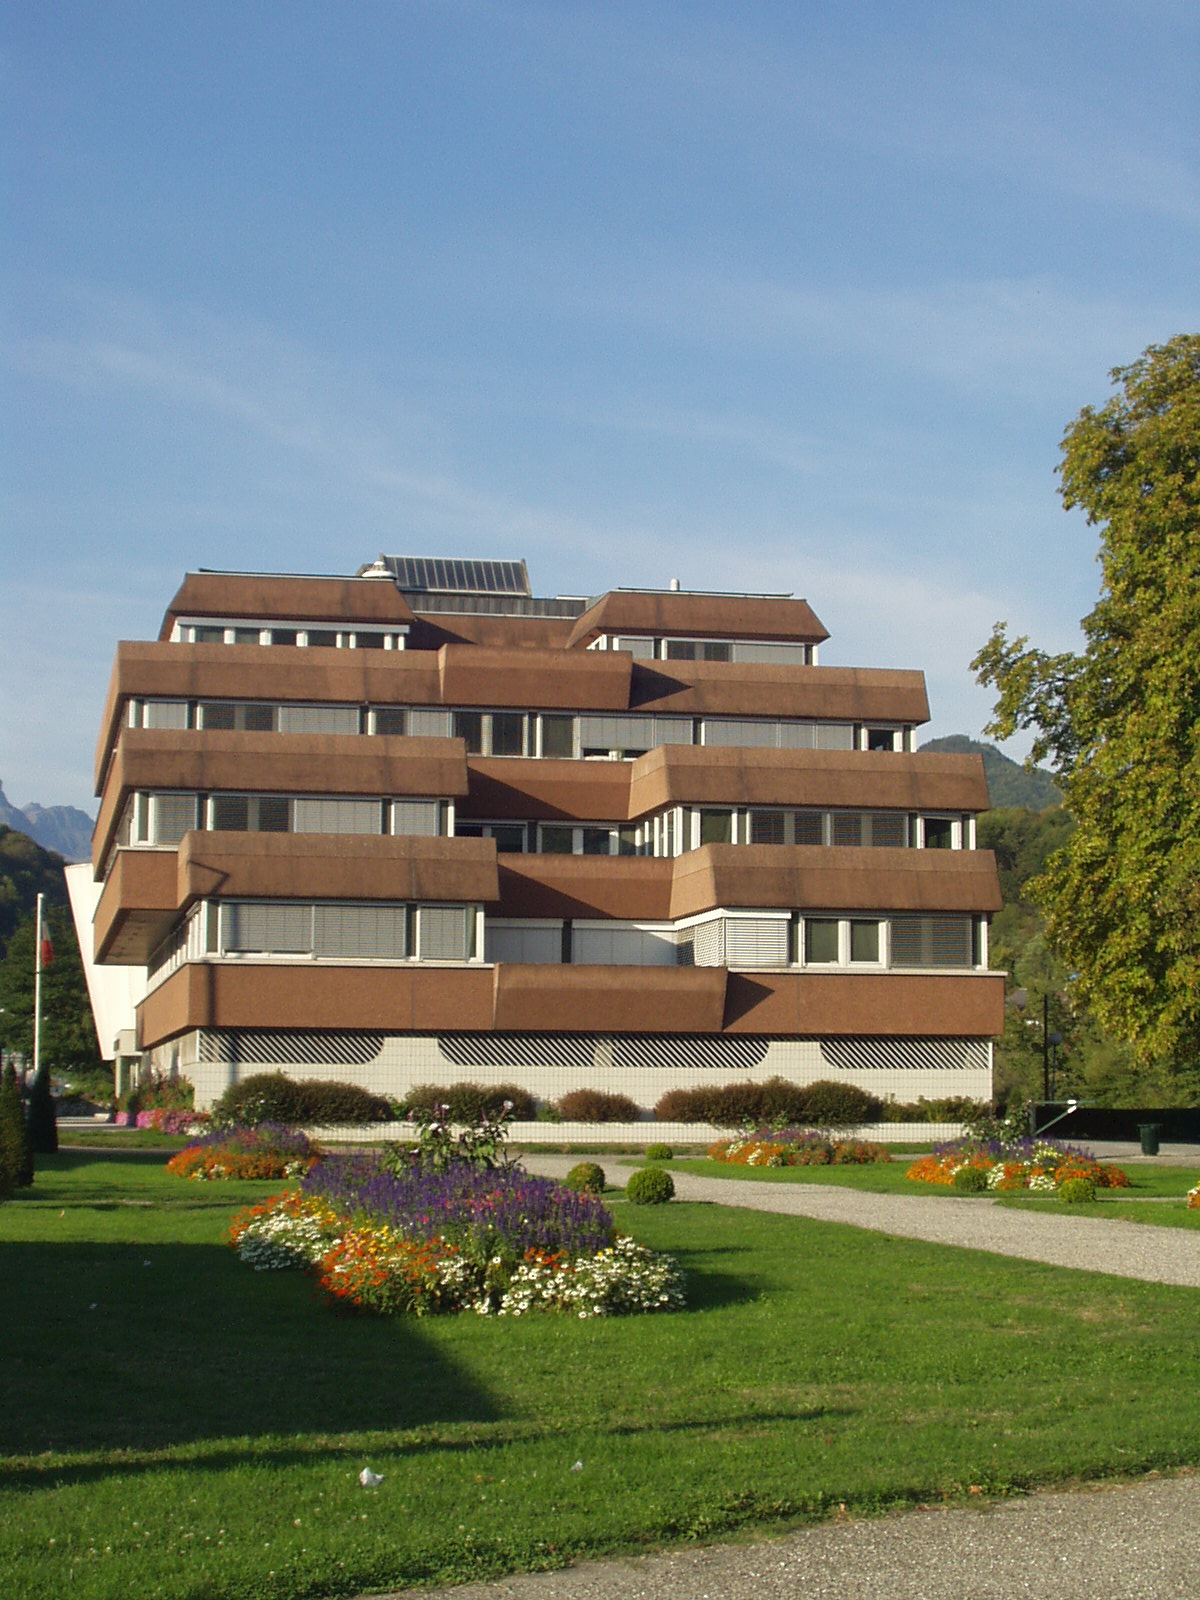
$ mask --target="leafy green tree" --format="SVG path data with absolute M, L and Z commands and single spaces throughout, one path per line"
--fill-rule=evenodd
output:
M 27 1115 L 27 1124 L 30 1143 L 34 1154 L 51 1154 L 58 1150 L 58 1139 L 56 1113 L 52 1092 L 49 1069 L 43 1065 L 33 1079 Z
M 1184 335 L 1149 349 L 1137 362 L 1112 374 L 1118 393 L 1099 411 L 1087 406 L 1065 432 L 1059 469 L 1064 507 L 1081 509 L 1101 531 L 1102 596 L 1083 622 L 1085 649 L 1049 656 L 999 623 L 972 665 L 980 681 L 999 691 L 990 734 L 1006 738 L 1023 728 L 1036 730 L 1030 762 L 1049 762 L 1076 826 L 1033 885 L 1054 949 L 1075 975 L 1078 994 L 1106 1030 L 1130 1043 L 1141 1065 L 1167 1064 L 1182 1091 L 1200 1083 L 1200 819 L 1200 335 Z

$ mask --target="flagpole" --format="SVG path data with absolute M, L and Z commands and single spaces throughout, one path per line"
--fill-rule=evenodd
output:
M 43 908 L 44 895 L 38 892 L 36 904 L 35 973 L 35 1002 L 33 1048 L 33 1069 L 35 1080 L 40 1069 L 41 983 L 42 970 Z

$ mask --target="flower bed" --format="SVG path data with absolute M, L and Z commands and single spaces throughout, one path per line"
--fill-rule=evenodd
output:
M 706 1151 L 710 1159 L 732 1164 L 769 1167 L 814 1166 L 887 1162 L 891 1160 L 890 1152 L 884 1146 L 854 1139 L 838 1140 L 815 1130 L 794 1128 L 781 1130 L 766 1130 L 715 1143 Z
M 965 1139 L 936 1147 L 933 1153 L 920 1158 L 909 1166 L 906 1176 L 914 1181 L 953 1186 L 958 1173 L 970 1167 L 985 1172 L 987 1189 L 997 1192 L 1027 1191 L 1053 1193 L 1071 1178 L 1088 1178 L 1098 1187 L 1128 1187 L 1128 1178 L 1120 1167 L 1101 1165 L 1089 1152 L 1054 1140 L 1023 1140 L 1004 1143 L 994 1141 L 984 1144 Z
M 264 1123 L 255 1128 L 235 1128 L 216 1131 L 203 1137 L 174 1156 L 167 1162 L 167 1170 L 175 1175 L 196 1180 L 249 1179 L 272 1179 L 303 1176 L 319 1158 L 321 1152 L 303 1133 L 276 1124 Z
M 242 1259 L 259 1270 L 309 1268 L 332 1303 L 376 1313 L 417 1315 L 470 1309 L 480 1314 L 517 1316 L 536 1310 L 569 1312 L 581 1318 L 676 1308 L 683 1303 L 683 1277 L 675 1261 L 615 1235 L 611 1217 L 597 1196 L 572 1192 L 514 1166 L 490 1167 L 459 1160 L 438 1171 L 417 1164 L 394 1171 L 384 1155 L 371 1154 L 329 1158 L 312 1168 L 301 1187 L 237 1214 L 228 1236 Z
M 1188 1191 L 1187 1200 L 1187 1209 L 1200 1209 L 1200 1184 L 1198 1184 Z

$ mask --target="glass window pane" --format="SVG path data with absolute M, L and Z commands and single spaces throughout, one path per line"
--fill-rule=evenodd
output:
M 142 726 L 149 729 L 186 729 L 188 725 L 188 706 L 186 701 L 147 701 L 143 709 Z
M 832 813 L 832 842 L 835 846 L 858 847 L 862 842 L 862 816 L 857 813 Z
M 256 629 L 238 627 L 233 630 L 234 635 L 233 642 L 237 644 L 259 645 L 261 641 L 261 630 Z
M 713 843 L 730 843 L 732 839 L 732 812 L 728 811 L 702 810 L 700 814 L 700 844 L 705 845 Z
M 606 828 L 595 828 L 585 827 L 582 831 L 582 851 L 584 855 L 597 856 L 606 856 L 610 854 L 610 830 Z
M 522 756 L 524 746 L 524 716 L 518 713 L 492 713 L 492 730 L 491 753 L 495 756 Z
M 271 644 L 276 645 L 293 646 L 297 645 L 298 639 L 297 630 L 276 628 L 271 630 Z
M 411 710 L 409 731 L 410 735 L 417 737 L 449 737 L 452 731 L 451 714 L 447 709 L 418 709 Z
M 830 750 L 851 750 L 853 746 L 853 728 L 852 724 L 817 723 L 814 730 L 816 748 Z
M 543 758 L 571 758 L 573 754 L 574 719 L 569 716 L 543 715 L 541 719 L 541 745 Z
M 453 715 L 453 733 L 455 737 L 461 738 L 465 741 L 467 753 L 477 755 L 482 753 L 482 713 L 456 711 Z
M 948 849 L 952 848 L 953 826 L 951 819 L 927 817 L 924 821 L 924 841 L 926 849 Z
M 888 813 L 872 813 L 869 818 L 870 834 L 870 844 L 875 847 L 903 848 L 907 846 L 907 814 L 896 812 Z
M 360 631 L 355 633 L 355 648 L 360 649 L 371 649 L 382 650 L 384 646 L 384 637 L 382 633 L 364 632 Z
M 248 704 L 238 708 L 237 726 L 248 731 L 273 731 L 275 723 L 275 711 L 273 706 L 266 704 Z
M 193 631 L 195 643 L 214 643 L 223 644 L 225 640 L 225 631 L 223 627 L 207 626 L 197 626 Z
M 810 918 L 805 920 L 805 962 L 811 964 L 819 963 L 826 964 L 838 963 L 839 958 L 839 924 L 837 919 L 820 919 Z
M 540 830 L 540 853 L 570 855 L 573 851 L 573 830 L 570 826 L 556 825 L 543 825 Z
M 418 932 L 419 958 L 426 960 L 468 960 L 470 944 L 467 924 L 468 916 L 473 930 L 474 916 L 462 907 L 421 906 L 419 910 Z
M 233 730 L 235 723 L 235 709 L 232 704 L 204 703 L 199 706 L 199 724 L 202 730 Z
M 493 826 L 491 831 L 496 847 L 497 853 L 523 853 L 525 849 L 525 829 L 523 824 L 498 824 Z
M 375 709 L 375 731 L 377 735 L 396 736 L 403 736 L 405 732 L 405 712 L 402 708 L 390 707 L 383 707 Z
M 879 924 L 874 921 L 851 921 L 850 928 L 851 943 L 850 958 L 852 962 L 879 962 Z
M 308 629 L 307 634 L 307 642 L 309 647 L 320 648 L 334 648 L 337 644 L 337 630 L 321 629 Z

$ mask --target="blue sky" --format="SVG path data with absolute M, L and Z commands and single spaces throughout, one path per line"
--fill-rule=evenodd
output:
M 1070 648 L 1097 594 L 1096 531 L 1058 505 L 1054 469 L 1064 425 L 1109 394 L 1108 370 L 1198 323 L 1200 11 L 1189 1 L 978 3 L 543 4 L 504 0 L 257 4 L 11 0 L 0 15 L 4 113 L 3 385 L 0 775 L 10 799 L 92 808 L 91 758 L 116 640 L 152 636 L 184 571 L 196 567 L 348 573 L 380 552 L 527 558 L 536 593 L 595 593 L 619 585 L 790 591 L 807 597 L 832 634 L 825 663 L 924 668 L 936 733 L 980 732 L 991 706 L 967 665 L 999 617 L 1050 649 Z

